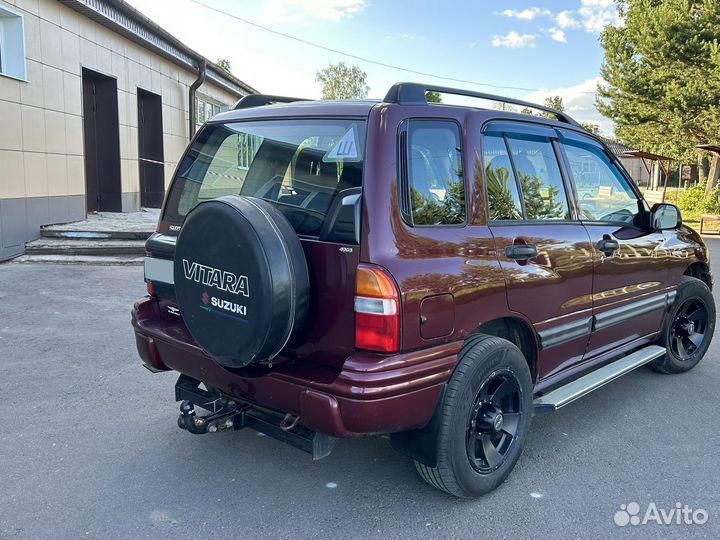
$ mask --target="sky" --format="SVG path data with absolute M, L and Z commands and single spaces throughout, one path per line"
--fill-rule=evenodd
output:
M 393 83 L 404 81 L 422 82 L 492 93 L 538 102 L 551 95 L 562 95 L 567 111 L 578 120 L 598 124 L 602 133 L 612 135 L 612 123 L 601 116 L 593 106 L 604 52 L 597 38 L 605 24 L 621 24 L 612 0 L 499 1 L 477 0 L 128 0 L 133 6 L 208 59 L 228 58 L 233 74 L 262 93 L 320 98 L 320 86 L 315 80 L 316 72 L 329 64 L 341 61 L 358 66 L 367 73 L 370 98 L 382 98 Z M 274 31 L 325 47 L 321 48 L 279 35 Z

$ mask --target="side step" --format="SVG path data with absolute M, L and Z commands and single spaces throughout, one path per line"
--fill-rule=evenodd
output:
M 664 355 L 666 351 L 662 346 L 652 345 L 636 351 L 620 359 L 587 374 L 534 400 L 534 411 L 537 413 L 554 411 L 586 395 L 610 382 L 651 361 Z

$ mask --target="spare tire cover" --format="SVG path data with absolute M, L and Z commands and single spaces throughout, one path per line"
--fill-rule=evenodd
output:
M 176 242 L 174 262 L 174 278 L 176 297 L 186 326 L 197 343 L 220 364 L 229 367 L 240 367 L 275 357 L 301 330 L 307 311 L 309 292 L 309 277 L 304 253 L 296 233 L 281 212 L 265 201 L 256 198 L 237 196 L 226 196 L 221 198 L 200 203 L 188 213 Z

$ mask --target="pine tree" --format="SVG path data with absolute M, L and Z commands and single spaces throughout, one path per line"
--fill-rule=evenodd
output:
M 624 25 L 617 27 L 609 26 L 602 32 L 601 39 L 605 52 L 601 73 L 607 84 L 599 87 L 598 110 L 614 121 L 618 138 L 637 148 L 665 155 L 687 163 L 698 159 L 696 144 L 720 141 L 720 2 L 713 0 L 616 0 Z M 714 184 L 708 181 L 708 191 Z

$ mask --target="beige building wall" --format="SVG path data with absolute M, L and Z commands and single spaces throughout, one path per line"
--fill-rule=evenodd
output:
M 27 70 L 27 81 L 0 76 L 0 259 L 12 255 L 25 241 L 37 237 L 40 225 L 82 219 L 85 214 L 85 184 L 83 136 L 82 67 L 117 79 L 123 211 L 139 210 L 139 191 L 137 88 L 161 95 L 166 186 L 188 141 L 188 89 L 198 74 L 186 70 L 54 0 L 0 0 L 0 5 L 23 15 L 24 21 Z M 206 81 L 199 91 L 220 104 L 232 105 L 238 97 Z
M 620 157 L 619 159 L 637 185 L 645 187 L 649 186 L 650 182 L 650 178 L 648 172 L 640 158 L 632 157 Z

